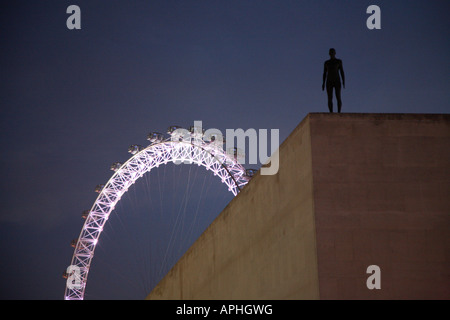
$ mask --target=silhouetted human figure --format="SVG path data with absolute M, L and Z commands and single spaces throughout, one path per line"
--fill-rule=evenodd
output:
M 333 94 L 333 89 L 334 87 L 338 106 L 338 113 L 340 113 L 342 105 L 341 96 L 341 77 L 343 86 L 345 89 L 345 77 L 342 62 L 340 59 L 335 59 L 336 52 L 334 48 L 331 48 L 329 51 L 330 59 L 324 62 L 324 68 L 322 90 L 326 89 L 325 88 L 325 82 L 326 80 L 326 85 L 328 100 L 328 107 L 331 114 L 333 111 L 333 100 L 332 102 Z

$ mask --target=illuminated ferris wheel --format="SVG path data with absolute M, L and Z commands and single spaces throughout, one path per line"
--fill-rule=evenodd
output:
M 239 156 L 236 148 L 224 151 L 223 146 L 223 137 L 219 134 L 205 135 L 205 131 L 200 128 L 192 127 L 188 130 L 174 125 L 168 129 L 168 138 L 157 132 L 150 133 L 147 138 L 150 142 L 149 146 L 131 145 L 128 151 L 133 155 L 124 163 L 115 162 L 110 168 L 115 172 L 106 184 L 97 186 L 96 190 L 99 194 L 91 209 L 83 212 L 82 217 L 86 219 L 78 239 L 71 241 L 74 251 L 70 265 L 62 276 L 67 279 L 64 300 L 82 300 L 84 296 L 88 274 L 92 261 L 95 249 L 106 222 L 121 198 L 136 181 L 146 173 L 159 166 L 171 162 L 178 164 L 184 163 L 200 165 L 213 172 L 214 176 L 220 177 L 222 183 L 226 184 L 229 190 L 235 195 L 246 185 L 256 171 L 252 169 L 245 169 L 239 161 Z

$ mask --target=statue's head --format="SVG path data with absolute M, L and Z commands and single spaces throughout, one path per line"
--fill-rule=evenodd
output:
M 330 48 L 329 50 L 329 54 L 332 58 L 333 57 L 336 55 L 336 50 L 334 48 Z

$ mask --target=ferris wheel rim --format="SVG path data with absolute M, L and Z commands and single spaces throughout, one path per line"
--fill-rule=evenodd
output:
M 194 139 L 190 141 L 168 139 L 155 142 L 133 154 L 130 158 L 118 168 L 103 187 L 91 208 L 75 245 L 70 266 L 77 266 L 79 274 L 77 286 L 69 286 L 69 280 L 66 284 L 64 300 L 83 300 L 89 272 L 95 249 L 105 224 L 116 205 L 127 191 L 129 187 L 146 173 L 163 164 L 177 161 L 191 163 L 195 163 L 200 166 L 220 177 L 222 182 L 226 184 L 235 197 L 248 182 L 245 169 L 237 160 L 224 151 L 221 145 L 206 142 L 200 139 Z M 194 150 L 198 150 L 197 154 Z

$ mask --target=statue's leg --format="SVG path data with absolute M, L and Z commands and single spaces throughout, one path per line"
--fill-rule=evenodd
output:
M 342 112 L 341 111 L 342 104 L 341 95 L 341 85 L 339 84 L 335 86 L 335 92 L 337 101 L 338 109 L 338 113 Z
M 327 84 L 326 88 L 327 90 L 328 104 L 329 112 L 332 113 L 333 111 L 333 100 L 332 102 L 333 96 L 333 86 L 328 84 Z

